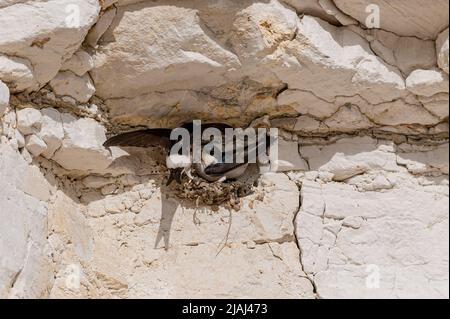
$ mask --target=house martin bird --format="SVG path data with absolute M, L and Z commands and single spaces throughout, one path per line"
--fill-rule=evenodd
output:
M 170 154 L 170 150 L 178 141 L 170 139 L 171 129 L 159 129 L 148 129 L 135 131 L 119 134 L 108 139 L 103 145 L 108 148 L 112 146 L 127 147 L 155 147 L 160 149 L 166 154 L 166 166 L 170 172 L 167 184 L 168 185 L 174 181 L 180 182 L 183 173 L 189 174 L 190 167 L 196 172 L 198 176 L 209 182 L 222 181 L 238 178 L 244 173 L 248 165 L 248 162 L 238 163 L 227 163 L 223 160 L 218 162 L 217 158 L 203 151 L 203 147 L 208 141 L 202 140 L 201 162 L 193 164 L 192 155 L 188 156 L 177 154 Z M 201 125 L 201 137 L 205 129 L 212 128 L 217 128 L 224 136 L 226 128 L 232 128 L 231 126 L 221 123 L 207 123 Z M 191 138 L 191 146 L 193 142 L 192 138 L 193 126 L 193 122 L 189 122 L 182 125 L 181 127 L 189 131 Z M 225 153 L 223 153 L 223 159 L 225 158 Z

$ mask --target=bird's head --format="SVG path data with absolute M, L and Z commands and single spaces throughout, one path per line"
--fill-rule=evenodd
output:
M 172 154 L 166 157 L 166 167 L 169 169 L 183 168 L 187 168 L 191 166 L 192 162 L 192 160 L 190 156 L 181 155 L 177 154 Z

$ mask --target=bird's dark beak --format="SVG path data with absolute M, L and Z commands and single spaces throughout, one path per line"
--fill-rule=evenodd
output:
M 183 170 L 183 168 L 177 168 L 175 169 L 171 169 L 170 172 L 166 185 L 167 186 L 168 186 L 174 181 L 181 183 L 181 174 Z

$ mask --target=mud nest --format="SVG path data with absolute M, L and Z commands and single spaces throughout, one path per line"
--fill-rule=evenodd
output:
M 192 179 L 185 175 L 182 176 L 181 183 L 174 183 L 173 189 L 178 197 L 193 202 L 197 206 L 201 205 L 216 206 L 223 206 L 238 211 L 241 207 L 241 198 L 253 194 L 257 186 L 257 176 L 256 176 L 250 172 L 236 181 L 215 182 L 208 182 L 193 174 Z

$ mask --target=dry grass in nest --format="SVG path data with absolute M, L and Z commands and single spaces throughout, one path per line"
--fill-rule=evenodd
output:
M 181 198 L 194 202 L 196 205 L 221 206 L 237 211 L 241 209 L 241 198 L 249 195 L 253 193 L 255 189 L 254 181 L 242 181 L 242 180 L 222 182 L 208 182 L 199 177 L 194 175 L 192 180 L 184 174 L 180 184 L 175 183 L 174 189 L 177 196 Z

